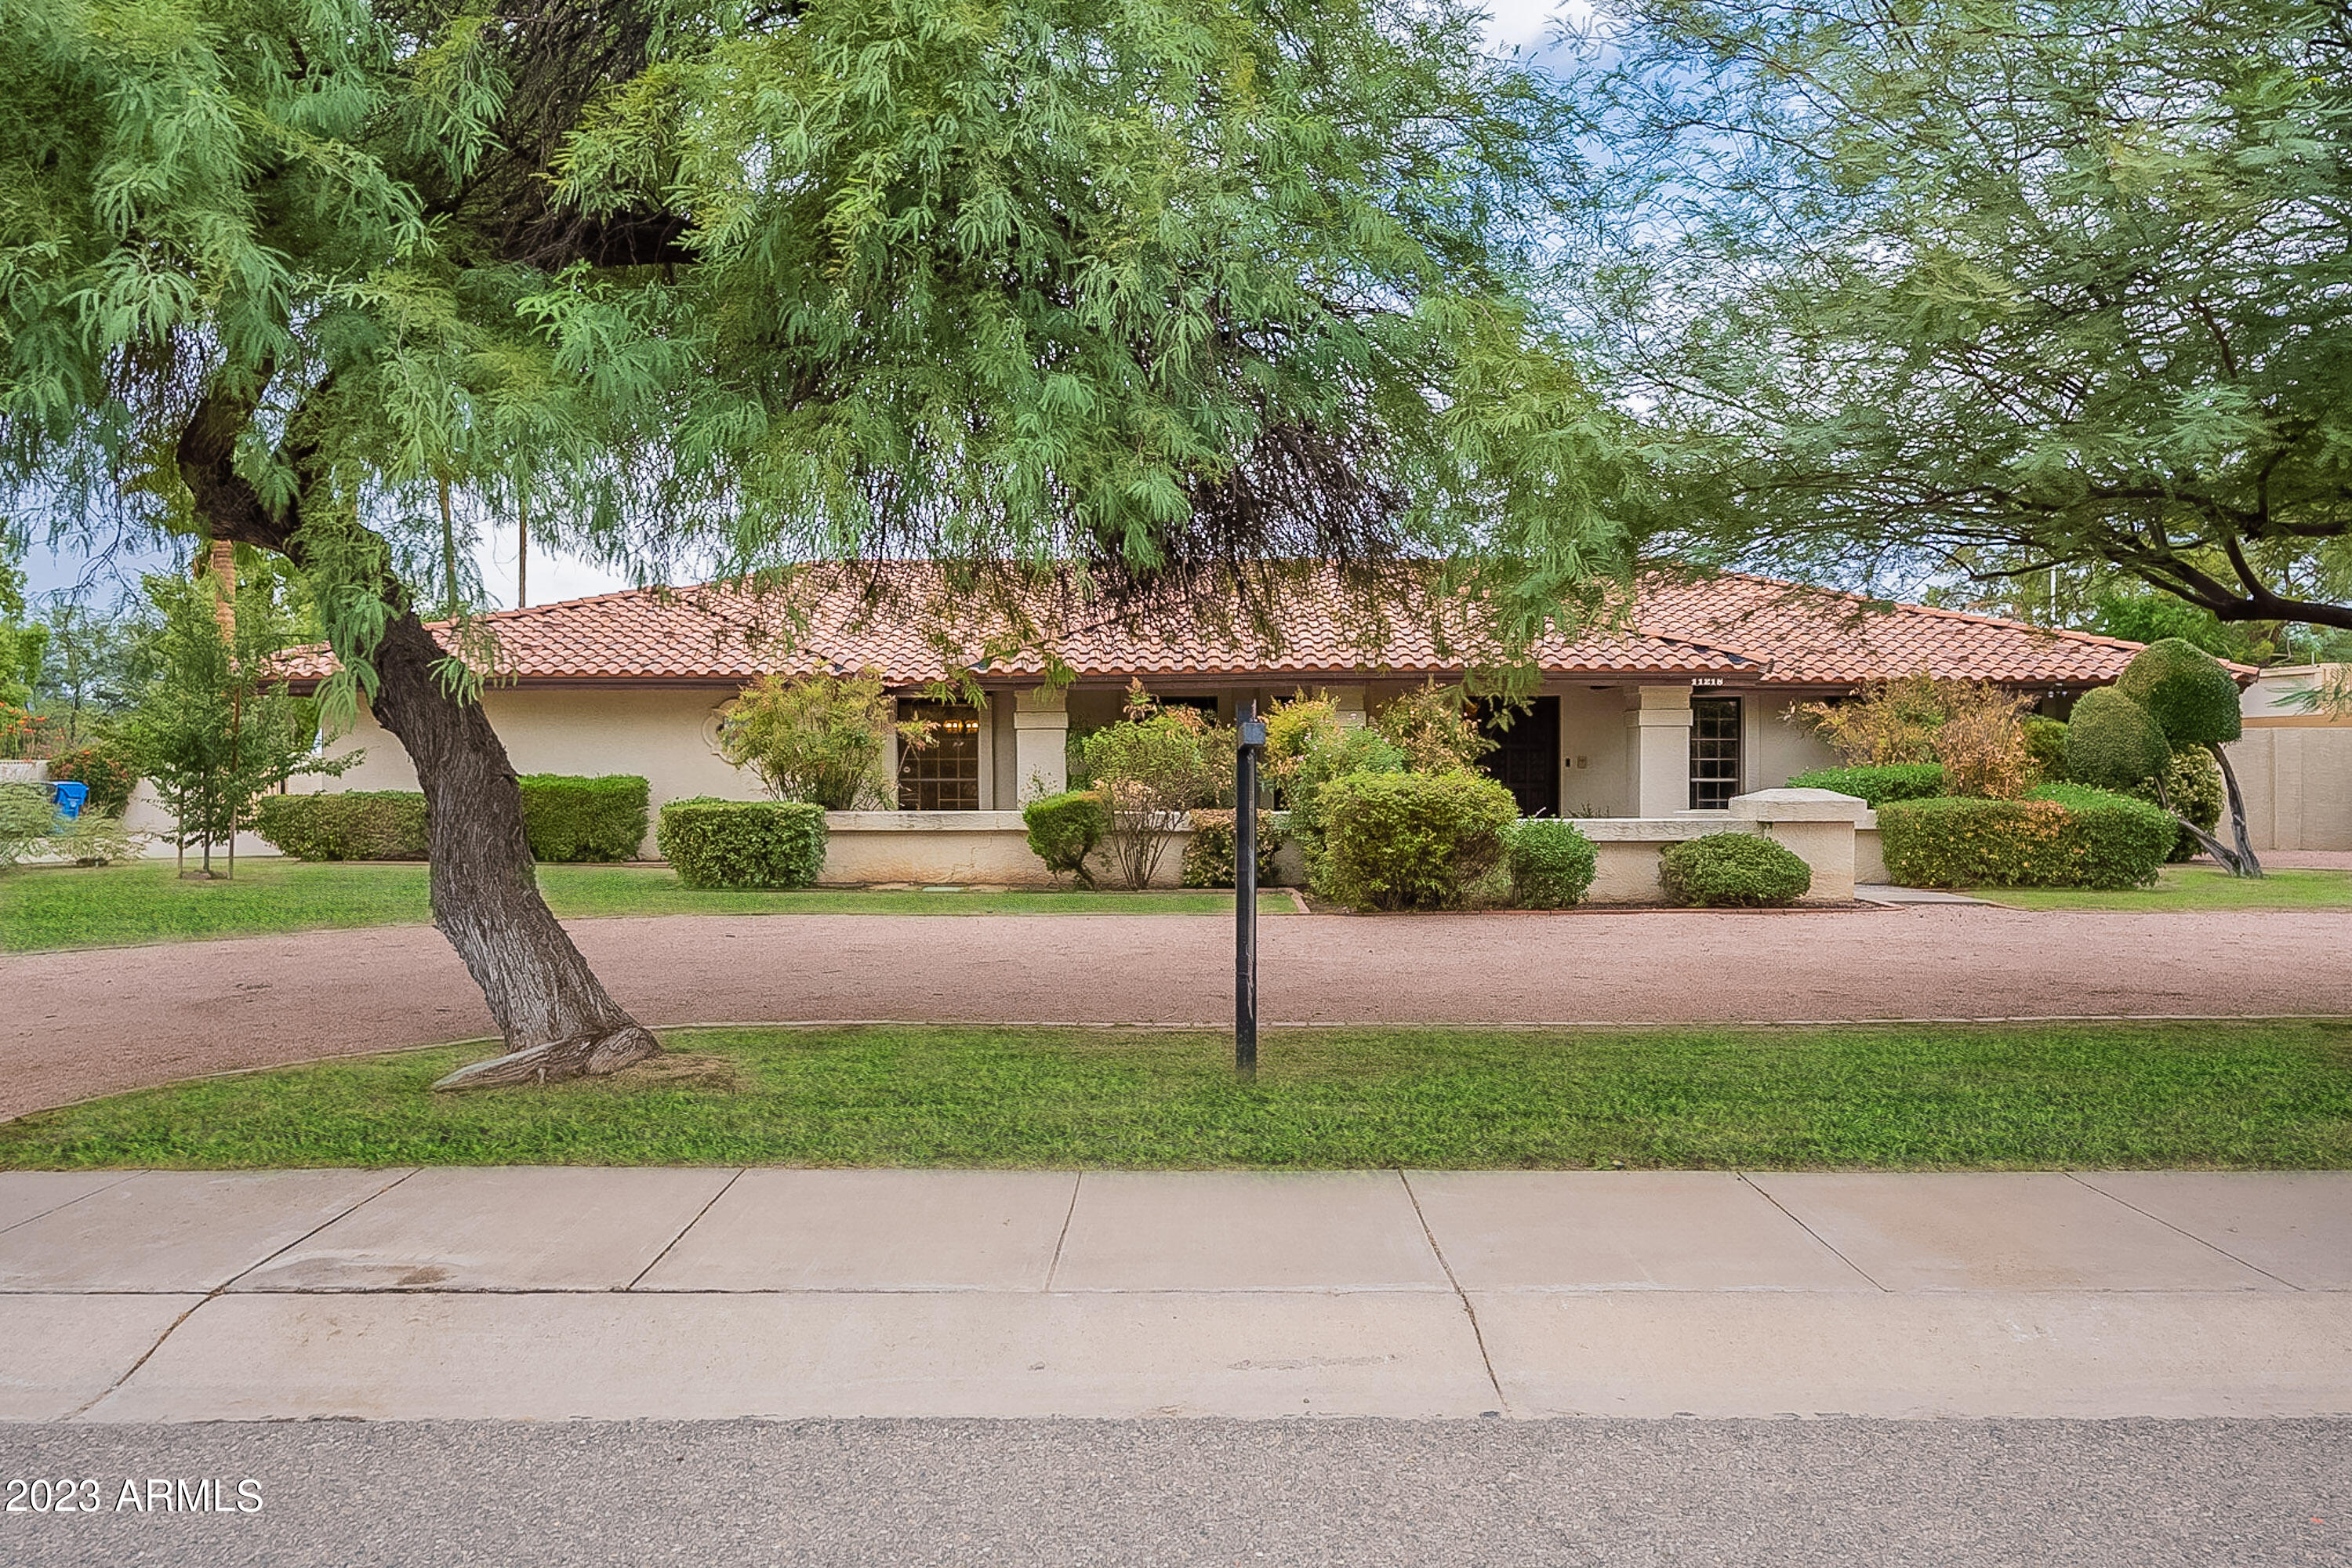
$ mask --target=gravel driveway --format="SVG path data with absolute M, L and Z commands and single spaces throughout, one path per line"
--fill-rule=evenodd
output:
M 1262 921 L 1261 1007 L 1269 1023 L 1642 1023 L 2097 1016 L 2352 1016 L 2345 913 L 2278 910 L 2168 914 L 1932 906 L 1816 912 L 1269 917 Z M 571 928 L 618 1000 L 650 1024 L 804 1020 L 1222 1024 L 1231 1017 L 1231 924 L 1215 916 L 777 916 L 581 920 Z M 208 1073 L 480 1036 L 491 1027 L 479 996 L 439 933 L 425 926 L 0 958 L 0 1116 Z

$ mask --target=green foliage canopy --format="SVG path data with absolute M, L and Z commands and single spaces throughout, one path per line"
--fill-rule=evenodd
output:
M 1464 3 L 998 0 L 979 6 L 824 0 L 773 9 L 635 0 L 614 6 L 478 10 L 320 0 L 11 0 L 0 95 L 0 481 L 70 528 L 124 514 L 295 552 L 314 574 L 336 650 L 363 681 L 375 639 L 412 597 L 460 601 L 464 535 L 528 506 L 541 538 L 652 574 L 887 554 L 1082 573 L 1093 590 L 1119 594 L 1319 557 L 1372 567 L 1405 550 L 1491 592 L 1503 621 L 1528 632 L 1618 559 L 1619 426 L 1581 382 L 1523 281 L 1568 141 L 1541 77 L 1487 57 Z
M 1706 0 L 1629 0 L 1623 26 L 1581 82 L 1622 204 L 1616 244 L 1590 253 L 1586 279 L 1611 289 L 1592 321 L 1617 384 L 1644 401 L 1672 457 L 1654 543 L 1850 579 L 1858 569 L 2004 577 L 2065 563 L 2110 566 L 2232 621 L 2352 620 L 2352 20 L 2339 0 L 2160 0 L 2021 5 L 2004 0 L 1890 6 L 1851 0 L 1727 5 Z

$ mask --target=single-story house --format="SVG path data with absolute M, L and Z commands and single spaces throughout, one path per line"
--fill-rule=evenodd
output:
M 1370 647 L 1354 617 L 1313 605 L 1286 608 L 1278 647 L 1180 613 L 1140 626 L 1040 618 L 1041 639 L 1013 653 L 979 654 L 991 639 L 945 628 L 935 574 L 898 566 L 899 594 L 874 603 L 859 578 L 809 573 L 780 601 L 728 586 L 625 592 L 490 615 L 498 677 L 482 700 L 519 772 L 644 774 L 655 803 L 692 795 L 758 798 L 759 783 L 716 754 L 718 711 L 746 682 L 772 670 L 877 670 L 908 710 L 939 722 L 940 742 L 898 758 L 898 812 L 835 813 L 827 880 L 1016 881 L 1043 879 L 1021 840 L 1018 806 L 1064 785 L 1068 732 L 1115 721 L 1130 679 L 1164 700 L 1198 703 L 1230 720 L 1244 700 L 1265 705 L 1305 690 L 1360 714 L 1429 679 L 1459 679 L 1465 663 L 1412 614 L 1384 617 Z M 1541 679 L 1531 706 L 1502 730 L 1487 767 L 1515 793 L 1525 814 L 1589 817 L 1593 836 L 1656 843 L 1769 815 L 1820 809 L 1735 805 L 1837 759 L 1789 716 L 1797 704 L 1849 694 L 1861 680 L 1915 673 L 1989 680 L 2036 695 L 2045 710 L 2062 714 L 2077 694 L 2116 679 L 2139 645 L 2097 636 L 1727 574 L 1644 580 L 1625 614 L 1584 636 L 1549 637 L 1530 651 Z M 368 757 L 328 788 L 415 788 L 415 775 L 398 742 L 363 716 L 353 737 Z M 922 689 L 968 670 L 982 697 L 975 704 L 938 704 Z M 332 668 L 316 653 L 291 667 L 299 684 L 315 682 Z M 1860 871 L 1870 880 L 1874 824 L 1863 813 Z M 1045 686 L 1046 647 L 1066 671 L 1066 684 Z M 2326 829 L 2352 846 L 2352 821 Z

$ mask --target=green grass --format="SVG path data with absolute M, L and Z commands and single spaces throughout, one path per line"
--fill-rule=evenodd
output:
M 317 864 L 273 858 L 240 861 L 234 881 L 179 881 L 169 861 L 94 868 L 36 868 L 0 873 L 0 951 L 29 952 L 427 921 L 426 868 L 421 864 Z M 1212 889 L 1142 893 L 1024 890 L 992 893 L 811 889 L 784 892 L 716 892 L 688 889 L 666 866 L 549 865 L 540 868 L 541 885 L 561 918 L 683 914 L 830 913 L 850 914 L 1218 913 L 1233 910 L 1232 893 Z M 1296 909 L 1286 893 L 1261 894 L 1261 911 L 1284 914 Z
M 1988 888 L 1970 890 L 1976 896 L 2025 910 L 2122 910 L 2174 912 L 2265 909 L 2352 909 L 2352 872 L 2309 869 L 2276 869 L 2257 879 L 2235 879 L 2215 867 L 2173 866 L 2163 868 L 2154 888 L 2122 890 Z
M 498 1163 L 1120 1167 L 1744 1167 L 1756 1168 L 2343 1167 L 2352 1163 L 2352 1028 L 2316 1021 L 2225 1026 L 1915 1026 L 1591 1031 L 1277 1030 L 1265 1037 L 1261 1079 L 1236 1083 L 1223 1037 L 1206 1032 L 1008 1030 L 904 1026 L 676 1031 L 660 1070 L 548 1088 L 433 1095 L 430 1081 L 485 1047 L 449 1047 L 284 1069 L 139 1092 L 0 1124 L 0 1168 L 246 1167 Z

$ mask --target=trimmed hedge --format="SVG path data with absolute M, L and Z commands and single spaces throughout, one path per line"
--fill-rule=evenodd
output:
M 255 832 L 281 852 L 306 860 L 412 860 L 428 858 L 426 800 L 420 792 L 354 791 L 341 793 L 263 796 L 257 805 Z M 534 773 L 519 779 L 526 829 L 533 857 L 546 862 L 633 860 L 638 853 L 647 826 L 647 782 L 633 775 L 578 776 Z
M 1509 791 L 1489 777 L 1465 772 L 1439 774 L 1358 773 L 1337 777 L 1322 787 L 1318 803 L 1324 832 L 1317 890 L 1360 910 L 1448 909 L 1461 907 L 1475 886 L 1497 867 L 1505 852 L 1505 834 L 1517 819 L 1517 805 Z
M 659 814 L 656 843 L 687 887 L 704 889 L 791 889 L 812 885 L 822 870 L 827 842 L 824 808 L 813 803 L 750 802 L 696 797 L 667 803 Z
M 1897 884 L 1928 887 L 2014 886 L 2126 889 L 2151 882 L 2172 847 L 2178 826 L 2168 814 L 2143 801 L 2083 785 L 2056 784 L 2039 786 L 2021 801 L 1944 798 L 1894 804 L 1880 814 L 1882 846 L 1889 876 Z
M 1027 831 L 1027 846 L 1054 874 L 1072 876 L 1087 888 L 1094 887 L 1094 879 L 1086 863 L 1109 830 L 1110 817 L 1107 802 L 1099 791 L 1076 789 L 1041 797 L 1023 808 L 1023 819 Z
M 636 858 L 647 829 L 649 787 L 646 779 L 633 775 L 577 776 L 531 773 L 520 778 L 526 828 L 534 858 L 548 862 L 620 861 Z
M 1670 902 L 1691 907 L 1770 907 L 1789 904 L 1811 890 L 1811 867 L 1786 846 L 1762 834 L 1731 831 L 1671 844 L 1660 854 L 1659 880 Z
M 1787 787 L 1824 789 L 1862 799 L 1874 810 L 1888 801 L 1936 797 L 1944 793 L 1944 769 L 1938 763 L 1826 767 L 1791 776 Z
M 1597 871 L 1597 848 L 1573 822 L 1550 817 L 1516 821 L 1507 835 L 1507 858 L 1514 903 L 1525 909 L 1563 909 L 1581 901 L 1592 884 Z
M 425 795 L 417 792 L 357 791 L 329 794 L 266 795 L 257 803 L 254 832 L 284 854 L 313 861 L 425 859 L 427 854 L 427 819 Z
M 1235 808 L 1203 808 L 1190 813 L 1193 831 L 1182 856 L 1180 881 L 1181 886 L 1196 888 L 1230 888 L 1235 886 Z M 1263 809 L 1258 815 L 1256 843 L 1257 885 L 1263 888 L 1276 885 L 1276 857 L 1287 839 L 1282 825 Z

